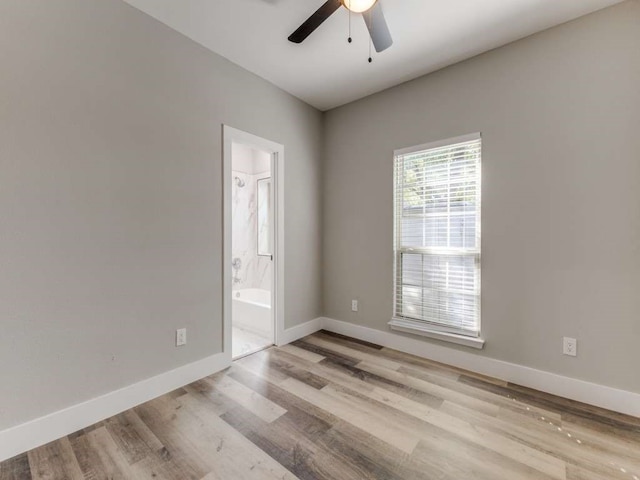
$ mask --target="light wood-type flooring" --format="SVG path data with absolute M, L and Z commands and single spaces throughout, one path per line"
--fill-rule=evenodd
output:
M 640 420 L 487 378 L 385 348 L 320 331 L 291 345 L 266 350 L 234 362 L 232 367 L 69 436 L 0 464 L 0 479 L 202 479 L 206 480 L 281 479 L 435 479 L 640 480 Z

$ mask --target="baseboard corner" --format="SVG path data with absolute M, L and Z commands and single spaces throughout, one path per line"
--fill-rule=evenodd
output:
M 290 328 L 284 330 L 278 339 L 277 344 L 279 346 L 286 345 L 306 336 L 310 335 L 322 329 L 325 321 L 324 316 L 316 318 Z

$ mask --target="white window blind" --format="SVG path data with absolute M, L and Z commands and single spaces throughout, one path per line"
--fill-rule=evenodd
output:
M 422 328 L 474 337 L 478 337 L 480 332 L 480 252 L 481 166 L 481 139 L 479 133 L 446 141 L 396 152 L 395 163 L 395 318 L 415 323 Z

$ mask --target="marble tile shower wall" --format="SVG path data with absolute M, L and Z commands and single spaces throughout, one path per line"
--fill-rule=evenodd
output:
M 232 258 L 241 260 L 232 269 L 233 278 L 232 282 L 234 289 L 252 288 L 271 289 L 271 261 L 269 257 L 257 255 L 257 183 L 258 179 L 270 177 L 268 173 L 252 175 L 238 171 L 232 171 L 233 180 L 232 191 Z

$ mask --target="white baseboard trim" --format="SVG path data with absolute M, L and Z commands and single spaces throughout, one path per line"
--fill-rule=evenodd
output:
M 278 346 L 287 344 L 323 329 L 453 366 L 500 379 L 538 390 L 622 413 L 640 417 L 640 394 L 604 386 L 486 357 L 419 340 L 342 321 L 321 317 L 283 331 L 278 340 Z M 118 390 L 0 432 L 0 462 L 60 438 L 221 370 L 232 364 L 229 354 L 220 353 L 150 378 Z
M 55 440 L 148 401 L 221 370 L 230 365 L 231 361 L 230 355 L 220 353 L 161 374 L 115 391 L 2 431 L 0 431 L 0 462 Z
M 221 370 L 232 364 L 230 356 L 221 353 L 153 377 L 104 395 L 10 428 L 0 432 L 0 462 L 65 436 L 148 401 Z M 297 326 L 284 330 L 278 339 L 278 345 L 285 345 L 322 329 L 323 318 L 317 318 Z
M 318 317 L 320 318 L 313 319 L 302 324 L 284 330 L 277 340 L 277 345 L 280 346 L 285 345 L 321 330 L 323 327 L 324 317 Z
M 351 323 L 323 317 L 321 323 L 323 329 L 439 362 L 559 396 L 629 415 L 640 417 L 640 394 L 596 384 L 487 357 L 387 332 L 361 326 Z

